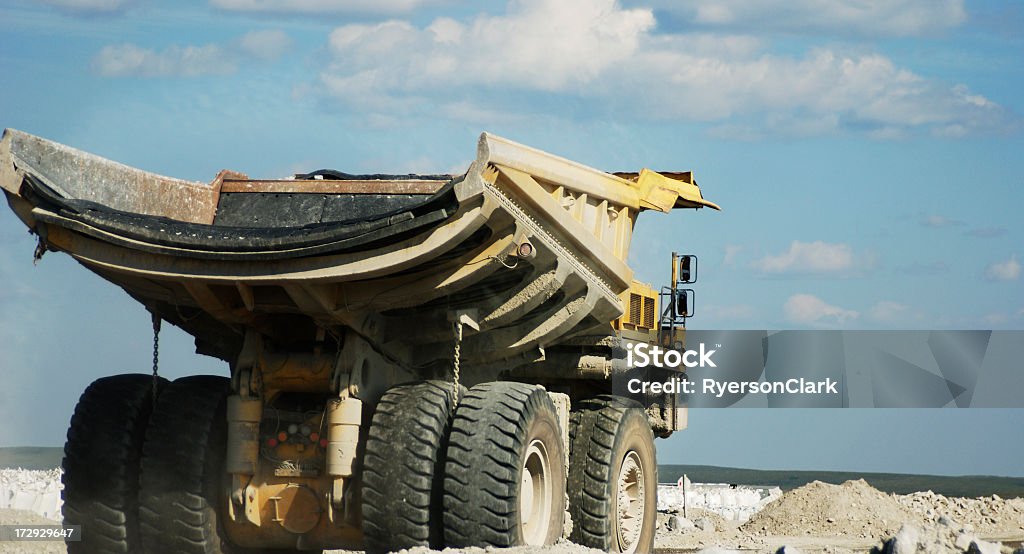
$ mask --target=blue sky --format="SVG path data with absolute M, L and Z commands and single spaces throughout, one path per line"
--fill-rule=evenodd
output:
M 672 249 L 701 256 L 696 328 L 1024 328 L 1024 225 L 1019 215 L 1024 193 L 1024 7 L 1013 1 L 899 0 L 846 3 L 835 0 L 622 0 L 528 0 L 473 2 L 450 0 L 215 0 L 165 3 L 143 0 L 8 0 L 0 2 L 0 126 L 18 128 L 151 171 L 206 181 L 224 167 L 267 178 L 324 167 L 360 172 L 461 171 L 474 156 L 475 138 L 484 129 L 606 170 L 694 170 L 706 196 L 725 209 L 642 216 L 630 260 L 641 280 L 664 282 Z M 11 215 L 0 214 L 0 365 L 17 392 L 0 392 L 0 444 L 58 444 L 74 398 L 92 377 L 145 367 L 149 341 L 146 314 L 121 292 L 57 254 L 31 265 L 33 242 Z M 660 447 L 673 460 L 730 464 L 707 416 L 694 416 L 694 428 Z M 922 411 L 893 416 L 896 437 L 941 416 L 966 434 L 981 420 L 998 434 L 1020 432 L 1021 411 L 934 416 Z M 1017 465 L 972 459 L 937 464 L 909 454 L 888 470 L 1022 474 Z M 167 331 L 168 374 L 223 370 L 191 353 L 189 338 Z M 807 417 L 774 413 L 758 419 L 750 432 L 785 440 L 783 430 Z M 767 446 L 751 455 L 776 467 L 808 467 L 805 448 L 779 460 Z M 822 444 L 822 468 L 860 469 L 837 445 Z M 841 416 L 852 437 L 866 437 L 875 416 Z M 48 397 L 45 386 L 57 383 L 60 395 Z

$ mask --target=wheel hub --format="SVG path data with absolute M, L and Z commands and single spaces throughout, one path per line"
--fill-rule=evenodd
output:
M 641 532 L 647 499 L 644 484 L 644 470 L 643 465 L 637 452 L 632 450 L 627 453 L 622 463 L 616 483 L 617 503 L 617 517 L 619 529 L 619 544 L 621 552 L 635 552 Z
M 548 528 L 550 524 L 552 499 L 553 495 L 548 452 L 543 442 L 535 439 L 528 447 L 523 465 L 520 495 L 520 519 L 524 541 L 527 545 L 542 545 L 548 533 Z

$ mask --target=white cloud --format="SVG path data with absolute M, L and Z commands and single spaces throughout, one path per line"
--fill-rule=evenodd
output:
M 649 10 L 623 10 L 612 0 L 524 0 L 510 3 L 508 13 L 501 16 L 480 15 L 465 23 L 448 18 L 439 18 L 423 29 L 404 21 L 392 20 L 377 24 L 352 24 L 336 28 L 330 35 L 328 46 L 335 60 L 324 76 L 325 82 L 339 94 L 382 90 L 397 94 L 420 94 L 422 87 L 443 87 L 447 93 L 459 85 L 500 85 L 544 91 L 562 91 L 590 83 L 619 63 L 625 62 L 635 54 L 642 34 L 654 26 L 654 18 Z
M 36 0 L 42 3 L 72 12 L 81 13 L 92 13 L 96 14 L 103 13 L 112 13 L 121 11 L 129 6 L 133 0 Z
M 986 268 L 985 275 L 989 280 L 998 281 L 1011 281 L 1019 279 L 1021 272 L 1021 264 L 1016 260 L 1016 255 L 1012 255 L 1009 259 L 1005 261 L 992 263 Z
M 968 17 L 962 0 L 864 0 L 856 2 L 845 0 L 696 0 L 689 2 L 663 0 L 656 5 L 689 18 L 695 23 L 713 27 L 741 28 L 761 31 L 768 30 L 802 33 L 858 34 L 871 36 L 886 35 L 918 35 L 939 31 L 960 25 Z
M 771 53 L 770 46 L 757 37 L 733 34 L 653 32 L 656 22 L 651 9 L 625 9 L 615 0 L 509 0 L 505 14 L 482 13 L 461 19 L 439 18 L 422 26 L 398 19 L 375 24 L 347 24 L 332 31 L 327 48 L 332 59 L 320 74 L 320 85 L 333 100 L 376 113 L 436 113 L 447 104 L 483 97 L 494 111 L 522 110 L 522 92 L 552 93 L 599 105 L 604 110 L 632 117 L 708 122 L 713 136 L 756 140 L 768 136 L 809 136 L 850 131 L 881 139 L 899 138 L 917 131 L 948 137 L 1002 131 L 1016 125 L 1015 115 L 962 85 L 949 86 L 900 67 L 882 54 L 843 51 L 833 48 L 813 49 L 802 55 Z
M 845 54 L 828 49 L 813 50 L 801 58 L 768 54 L 734 59 L 712 56 L 695 56 L 679 48 L 661 51 L 645 51 L 637 57 L 636 67 L 646 68 L 648 74 L 660 74 L 668 86 L 651 88 L 648 102 L 658 109 L 658 115 L 713 122 L 751 115 L 753 122 L 733 124 L 733 128 L 757 139 L 769 134 L 805 136 L 833 133 L 845 128 L 866 130 L 874 139 L 900 138 L 907 131 L 917 129 L 945 135 L 951 126 L 960 126 L 965 134 L 984 129 L 1003 129 L 1006 123 L 997 119 L 1005 110 L 986 99 L 977 97 L 961 86 L 948 87 L 898 67 L 890 59 L 878 54 Z
M 753 267 L 761 272 L 769 274 L 798 273 L 844 273 L 854 268 L 855 258 L 853 251 L 846 243 L 827 243 L 819 240 L 812 242 L 793 241 L 787 251 L 777 255 L 768 255 L 752 263 Z
M 192 46 L 172 46 L 160 51 L 146 49 L 130 43 L 105 46 L 93 60 L 93 67 L 96 72 L 105 76 L 183 76 L 187 77 L 214 74 L 228 74 L 238 70 L 235 62 L 228 57 L 221 46 L 216 45 Z
M 900 303 L 892 301 L 880 301 L 873 306 L 869 311 L 870 318 L 877 321 L 885 323 L 892 323 L 904 320 L 910 312 L 910 307 Z
M 816 296 L 808 294 L 794 294 L 784 304 L 783 310 L 786 318 L 793 323 L 813 325 L 841 325 L 850 320 L 854 320 L 860 317 L 859 312 L 842 308 L 828 304 Z
M 152 50 L 129 43 L 106 46 L 99 51 L 92 61 L 92 69 L 100 75 L 116 77 L 129 76 L 154 77 L 189 77 L 230 74 L 236 72 L 240 63 L 251 59 L 267 61 L 278 58 L 291 44 L 290 38 L 283 32 L 274 30 L 252 31 L 228 44 L 187 45 L 183 46 L 174 45 L 161 50 Z
M 214 7 L 230 11 L 280 13 L 314 14 L 367 13 L 389 14 L 406 13 L 427 5 L 440 3 L 436 0 L 210 0 L 210 4 Z

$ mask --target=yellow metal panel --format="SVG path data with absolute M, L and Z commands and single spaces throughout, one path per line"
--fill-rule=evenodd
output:
M 718 204 L 703 199 L 700 189 L 696 184 L 670 178 L 648 169 L 643 169 L 640 173 L 636 184 L 640 192 L 642 207 L 667 212 L 676 207 L 699 207 L 706 206 L 720 211 Z
M 610 174 L 485 132 L 480 138 L 478 149 L 478 159 L 502 166 L 514 168 L 529 174 L 538 180 L 548 182 L 599 200 L 608 200 L 610 204 L 635 210 L 650 209 L 667 212 L 674 208 L 694 208 L 706 206 L 721 209 L 715 204 L 703 199 L 699 189 L 689 172 L 671 173 L 667 176 L 648 169 L 642 170 L 638 175 L 630 173 Z
M 618 329 L 656 329 L 658 321 L 658 294 L 651 285 L 633 280 L 629 289 L 619 296 L 624 309 L 624 315 L 613 322 L 613 328 Z

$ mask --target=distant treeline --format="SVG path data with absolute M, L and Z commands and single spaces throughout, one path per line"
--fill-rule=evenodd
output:
M 960 476 L 943 476 L 822 471 L 759 470 L 697 465 L 659 465 L 659 481 L 663 483 L 673 483 L 685 473 L 693 482 L 777 486 L 785 490 L 796 488 L 816 480 L 836 484 L 851 480 L 863 478 L 874 487 L 884 492 L 902 494 L 929 490 L 948 496 L 976 497 L 996 494 L 1004 498 L 1024 497 L 1024 477 Z M 63 449 L 58 447 L 0 447 L 0 468 L 17 468 L 44 470 L 58 467 L 62 464 Z
M 63 457 L 63 449 L 59 447 L 0 447 L 0 468 L 19 468 L 33 470 L 44 470 L 53 469 L 61 466 Z
M 902 494 L 930 490 L 946 496 L 973 497 L 997 495 L 1004 498 L 1024 497 L 1024 477 L 962 476 L 941 476 L 875 473 L 818 471 L 760 470 L 693 465 L 659 465 L 659 481 L 663 483 L 673 483 L 685 473 L 692 482 L 777 486 L 784 490 L 797 488 L 815 480 L 835 484 L 862 478 L 874 487 L 884 492 Z

